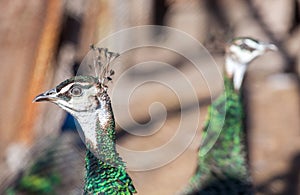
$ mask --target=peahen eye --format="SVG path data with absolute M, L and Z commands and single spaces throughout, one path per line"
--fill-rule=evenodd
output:
M 74 96 L 80 96 L 82 93 L 82 89 L 80 87 L 76 86 L 77 87 L 74 87 L 70 89 L 70 93 Z

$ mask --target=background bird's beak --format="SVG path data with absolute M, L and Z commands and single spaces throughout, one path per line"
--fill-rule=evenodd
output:
M 278 49 L 276 45 L 268 43 L 264 43 L 264 47 L 266 51 L 277 51 Z
M 33 102 L 49 101 L 55 101 L 57 98 L 56 93 L 57 95 L 55 87 L 54 89 L 49 90 L 44 93 L 43 93 L 39 95 L 34 98 Z

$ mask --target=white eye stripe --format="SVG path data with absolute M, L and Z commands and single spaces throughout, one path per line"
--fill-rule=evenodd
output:
M 74 85 L 79 85 L 83 87 L 88 86 L 92 85 L 91 84 L 87 82 L 86 83 L 82 83 L 76 82 L 74 83 L 70 83 L 62 88 L 58 93 L 61 94 L 63 94 L 69 91 L 73 86 Z
M 247 40 L 244 40 L 244 43 L 250 47 L 253 48 L 257 48 L 258 47 L 258 43 L 256 43 L 256 42 L 249 39 L 245 39 Z
M 73 85 L 73 83 L 71 83 L 67 85 L 62 88 L 59 92 L 61 94 L 66 93 Z

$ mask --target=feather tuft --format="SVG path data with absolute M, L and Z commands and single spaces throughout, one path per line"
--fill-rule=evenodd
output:
M 114 70 L 112 70 L 110 66 L 113 61 L 120 56 L 118 53 L 115 53 L 110 51 L 106 48 L 102 48 L 96 47 L 93 45 L 90 46 L 90 47 L 94 53 L 94 62 L 95 73 L 98 80 L 101 85 L 106 86 L 108 82 L 112 81 L 112 77 L 114 74 L 115 73 Z

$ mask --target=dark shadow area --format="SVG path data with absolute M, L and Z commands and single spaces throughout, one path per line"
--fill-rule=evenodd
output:
M 299 189 L 300 189 L 299 183 L 300 177 L 300 153 L 299 153 L 294 156 L 290 163 L 289 169 L 287 172 L 273 177 L 267 181 L 256 187 L 256 191 L 263 194 L 269 195 L 299 195 L 300 193 Z M 276 184 L 276 183 L 280 183 L 284 185 L 284 187 L 282 191 L 274 192 L 274 189 L 273 189 Z
M 154 0 L 153 5 L 153 12 L 154 10 L 153 17 L 153 24 L 156 25 L 165 25 L 165 17 L 167 12 L 170 5 L 168 4 L 166 0 Z M 161 33 L 160 29 L 157 29 L 157 30 L 154 35 L 154 37 L 155 37 Z
M 226 42 L 232 39 L 234 29 L 230 24 L 229 20 L 225 11 L 221 4 L 221 2 L 216 0 L 206 0 L 204 4 L 208 14 L 208 24 L 215 24 L 213 25 L 209 25 L 207 26 L 209 33 L 208 33 L 204 42 L 204 46 L 208 49 L 210 53 L 223 55 L 225 52 L 224 48 Z
M 76 19 L 72 17 L 69 15 L 65 15 L 64 18 L 64 23 L 62 26 L 62 31 L 60 39 L 60 44 L 66 42 L 70 42 L 76 45 L 78 45 L 79 41 L 79 36 L 82 25 L 82 23 L 81 19 Z
M 240 91 L 241 95 L 242 102 L 243 106 L 244 113 L 243 120 L 243 125 L 245 136 L 245 142 L 246 152 L 247 150 L 246 155 L 247 162 L 249 165 L 250 160 L 251 160 L 249 155 L 251 152 L 250 153 L 250 148 L 251 148 L 249 144 L 250 140 L 249 139 L 249 129 L 251 129 L 251 124 L 253 124 L 251 120 L 251 116 L 249 116 L 250 110 L 249 100 L 250 94 L 247 87 L 248 86 L 247 81 L 247 72 L 245 75 L 244 84 L 243 82 L 244 87 L 242 87 Z
M 166 1 L 167 0 L 154 0 L 153 6 L 154 6 L 153 23 L 155 25 L 163 25 L 166 23 L 164 22 L 165 16 L 169 6 Z
M 300 23 L 300 2 L 296 0 L 294 0 L 294 15 L 292 25 L 289 31 L 291 32 L 289 33 L 292 33 L 299 27 Z
M 205 187 L 201 190 L 197 192 L 189 194 L 190 195 L 253 195 L 254 193 L 253 189 L 251 185 L 240 180 L 235 178 L 231 178 L 227 179 L 223 179 L 216 181 L 214 181 L 210 183 Z

